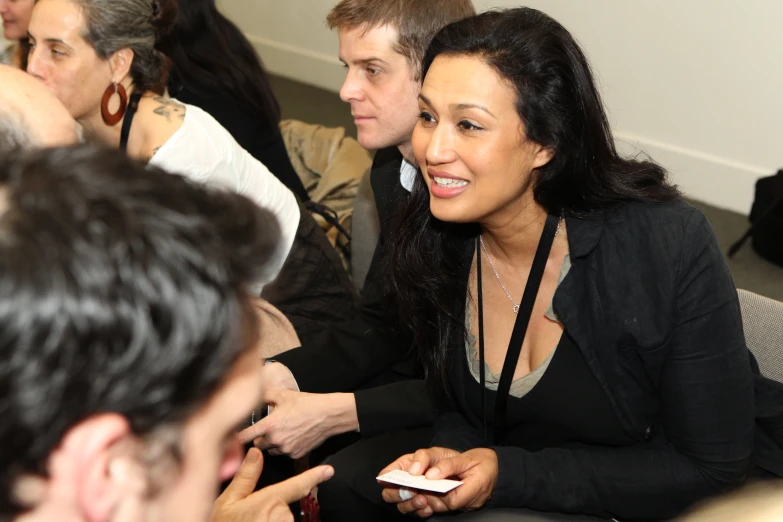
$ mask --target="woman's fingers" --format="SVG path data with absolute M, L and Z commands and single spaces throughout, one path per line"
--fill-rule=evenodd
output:
M 434 513 L 448 512 L 450 509 L 440 496 L 427 494 L 409 490 L 406 488 L 387 488 L 382 491 L 382 497 L 386 502 L 396 504 L 399 511 L 404 514 L 415 514 L 420 517 L 426 517 L 430 516 Z M 409 497 L 412 493 L 413 497 Z
M 406 470 L 409 468 L 413 455 L 414 454 L 407 454 L 402 456 L 386 467 L 380 471 L 379 476 L 383 475 L 389 472 L 397 470 Z
M 399 487 L 391 487 L 382 489 L 382 497 L 385 502 L 389 503 L 396 504 L 403 501 L 399 494 Z
M 420 518 L 427 518 L 433 515 L 433 510 L 429 507 L 424 507 L 426 508 L 416 511 L 415 515 Z
M 458 455 L 441 459 L 425 472 L 428 479 L 443 479 L 458 476 L 465 472 L 477 464 L 468 453 Z
M 395 486 L 382 489 L 382 498 L 388 503 L 398 504 L 404 502 L 408 502 L 416 497 L 417 492 L 403 487 Z
M 397 507 L 400 512 L 404 514 L 409 514 L 413 513 L 429 508 L 428 504 L 428 500 L 425 495 L 420 494 L 416 494 L 413 499 L 403 502 L 398 503 Z
M 433 512 L 437 513 L 441 513 L 450 511 L 450 509 L 440 496 L 430 495 L 425 495 L 427 503 L 427 507 Z
M 420 449 L 413 454 L 412 461 L 408 471 L 411 475 L 420 475 L 424 473 L 433 466 L 437 464 L 444 459 L 447 459 L 459 456 L 461 454 L 454 450 L 438 447 L 424 449 Z

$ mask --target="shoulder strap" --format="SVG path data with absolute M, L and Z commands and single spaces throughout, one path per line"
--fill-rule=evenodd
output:
M 528 278 L 510 340 L 498 386 L 494 420 L 495 444 L 501 444 L 505 443 L 506 429 L 506 417 L 509 392 L 533 309 L 538 291 L 542 280 L 549 255 L 556 234 L 559 218 L 550 214 L 547 218 Z
M 120 146 L 121 151 L 126 152 L 129 135 L 133 119 L 138 108 L 138 106 L 142 93 L 139 91 L 135 91 L 131 94 L 124 118 L 121 131 Z

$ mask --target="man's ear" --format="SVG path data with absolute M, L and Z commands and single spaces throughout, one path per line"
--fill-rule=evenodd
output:
M 72 478 L 78 482 L 74 486 L 77 502 L 80 510 L 89 522 L 108 522 L 116 513 L 121 505 L 140 501 L 145 497 L 147 486 L 146 474 L 137 457 L 139 445 L 133 436 L 127 419 L 117 414 L 102 414 L 88 418 L 70 429 L 63 438 L 62 442 L 57 451 L 59 458 L 64 457 L 72 468 Z
M 112 82 L 116 83 L 120 83 L 128 76 L 129 76 L 134 56 L 134 52 L 128 48 L 124 48 L 115 52 L 109 59 L 112 77 Z

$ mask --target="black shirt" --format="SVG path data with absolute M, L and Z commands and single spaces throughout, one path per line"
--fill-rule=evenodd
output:
M 534 387 L 522 397 L 509 396 L 507 411 L 508 432 L 506 445 L 522 447 L 530 452 L 571 442 L 617 446 L 635 444 L 634 440 L 626 435 L 606 394 L 601 388 L 578 348 L 568 334 L 564 332 L 548 366 Z M 463 371 L 453 373 L 460 381 L 453 386 L 464 394 L 465 404 L 478 419 L 482 417 L 482 395 L 479 383 L 469 369 L 466 353 L 461 363 Z M 486 389 L 487 417 L 494 415 L 497 391 Z M 488 417 L 487 436 L 491 436 L 493 424 L 492 419 Z

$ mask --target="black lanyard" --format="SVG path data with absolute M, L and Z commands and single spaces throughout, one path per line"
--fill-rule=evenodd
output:
M 503 445 L 505 441 L 507 405 L 509 392 L 537 295 L 556 233 L 559 219 L 556 215 L 548 214 L 528 278 L 512 332 L 497 390 L 494 417 L 494 434 L 491 444 Z M 480 383 L 482 394 L 482 414 L 484 426 L 484 438 L 487 442 L 487 431 L 485 367 L 483 324 L 483 307 L 481 261 L 481 251 L 478 238 L 476 242 L 477 262 L 478 322 L 479 345 Z
M 131 95 L 127 106 L 121 131 L 120 148 L 121 151 L 126 152 L 129 135 L 133 119 L 138 108 L 138 105 L 142 95 L 141 91 L 134 91 Z

